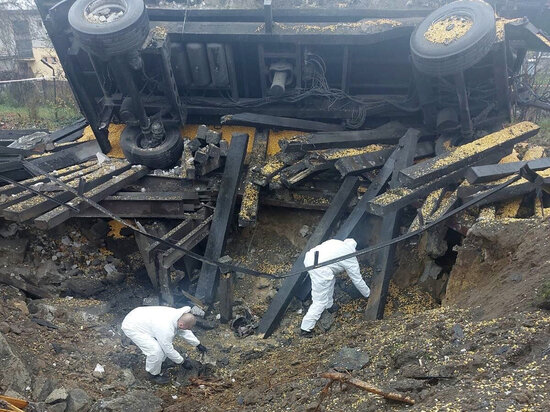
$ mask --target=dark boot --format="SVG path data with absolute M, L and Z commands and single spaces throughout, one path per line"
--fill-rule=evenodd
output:
M 340 308 L 340 306 L 338 304 L 334 303 L 331 307 L 327 309 L 329 313 L 336 313 Z
M 313 331 L 306 331 L 302 329 L 300 331 L 300 336 L 304 338 L 312 338 L 313 336 Z
M 166 376 L 160 375 L 153 375 L 149 374 L 149 380 L 154 383 L 160 385 L 165 385 L 169 383 L 170 382 L 170 378 Z

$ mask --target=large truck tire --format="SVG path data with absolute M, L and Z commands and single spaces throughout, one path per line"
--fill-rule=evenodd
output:
M 436 10 L 424 19 L 412 34 L 410 41 L 411 56 L 414 66 L 421 72 L 433 76 L 445 76 L 455 74 L 471 67 L 480 61 L 491 49 L 496 39 L 496 27 L 495 12 L 489 4 L 478 0 L 460 0 L 448 4 Z
M 130 51 L 136 51 L 141 48 L 149 32 L 149 20 L 146 8 L 143 0 L 133 0 L 129 1 L 119 0 L 76 0 L 69 10 L 68 17 L 69 23 L 75 35 L 84 50 L 99 57 L 108 58 L 112 56 L 123 54 Z
M 146 166 L 151 169 L 166 169 L 172 167 L 181 157 L 183 151 L 184 145 L 179 129 L 175 128 L 166 129 L 165 134 L 165 138 L 161 144 L 152 148 L 143 148 L 140 143 L 143 137 L 142 130 L 138 127 L 127 126 L 123 131 L 120 138 L 120 144 L 123 152 L 127 160 L 132 164 L 138 164 Z

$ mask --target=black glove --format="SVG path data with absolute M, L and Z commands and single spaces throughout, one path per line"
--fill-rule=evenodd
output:
M 206 347 L 204 345 L 200 344 L 195 348 L 201 353 L 206 353 L 208 351 Z
M 187 357 L 182 364 L 182 367 L 187 370 L 191 370 L 193 367 L 193 366 L 190 360 Z

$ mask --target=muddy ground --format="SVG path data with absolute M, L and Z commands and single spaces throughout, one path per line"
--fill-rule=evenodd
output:
M 16 273 L 60 296 L 50 299 L 32 299 L 11 286 L 0 285 L 0 354 L 4 367 L 0 372 L 0 390 L 34 401 L 36 410 L 51 411 L 257 411 L 314 411 L 327 381 L 318 375 L 339 366 L 340 351 L 350 348 L 363 358 L 350 374 L 380 388 L 405 394 L 416 400 L 416 406 L 408 407 L 345 385 L 334 385 L 318 410 L 457 410 L 550 411 L 550 318 L 548 303 L 548 223 L 539 220 L 511 219 L 497 223 L 478 221 L 460 246 L 443 307 L 438 304 L 414 282 L 404 290 L 392 285 L 385 321 L 365 322 L 362 316 L 367 301 L 358 297 L 344 275 L 339 281 L 335 296 L 342 306 L 333 319 L 326 313 L 321 324 L 331 329 L 318 328 L 312 340 L 298 337 L 299 325 L 305 306 L 294 301 L 281 326 L 271 338 L 238 337 L 230 327 L 215 320 L 216 306 L 195 332 L 210 350 L 205 360 L 178 339 L 175 346 L 207 364 L 189 372 L 167 361 L 164 370 L 172 379 L 172 384 L 164 387 L 153 386 L 146 378 L 144 359 L 137 348 L 121 338 L 120 322 L 128 311 L 154 296 L 131 237 L 103 237 L 109 229 L 104 222 L 75 221 L 48 235 L 24 227 L 2 226 L 3 273 Z M 319 219 L 319 214 L 264 208 L 257 227 L 232 233 L 227 252 L 239 263 L 280 274 L 289 267 Z M 278 285 L 261 279 L 238 277 L 236 290 L 235 315 L 251 313 L 253 323 L 262 315 Z M 105 372 L 93 371 L 99 363 Z M 363 275 L 369 278 L 366 266 Z

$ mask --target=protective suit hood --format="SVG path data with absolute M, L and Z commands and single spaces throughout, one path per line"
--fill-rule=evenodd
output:
M 357 243 L 354 239 L 350 238 L 348 238 L 344 240 L 344 242 L 345 244 L 351 247 L 356 251 Z

